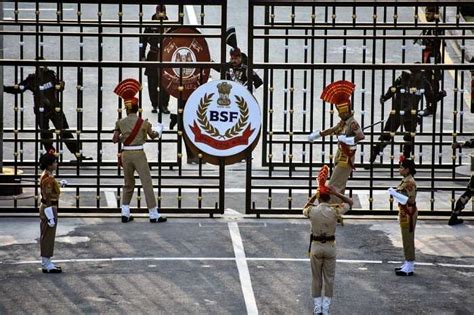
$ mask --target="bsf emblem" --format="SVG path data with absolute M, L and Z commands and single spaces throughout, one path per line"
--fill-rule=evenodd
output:
M 252 151 L 258 142 L 261 125 L 261 115 L 259 106 L 252 94 L 242 85 L 231 81 L 221 80 L 219 81 L 211 81 L 200 87 L 191 95 L 186 104 L 183 115 L 185 139 L 195 150 L 203 154 L 205 160 L 217 165 L 220 159 L 224 159 L 227 165 L 241 160 Z
M 187 34 L 201 34 L 197 29 L 190 27 L 180 27 L 169 30 L 166 34 L 171 34 L 163 39 L 162 61 L 177 63 L 184 62 L 188 63 L 199 62 L 210 62 L 210 55 L 208 46 L 204 37 L 173 37 L 172 34 L 186 33 Z M 169 94 L 177 98 L 181 97 L 185 100 L 189 98 L 190 94 L 200 86 L 208 81 L 210 70 L 209 68 L 164 68 L 162 72 L 161 81 L 163 86 Z

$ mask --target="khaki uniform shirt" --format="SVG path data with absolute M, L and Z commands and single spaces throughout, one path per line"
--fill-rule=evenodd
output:
M 404 195 L 409 197 L 408 203 L 411 204 L 415 203 L 416 197 L 416 183 L 412 175 L 407 175 L 409 176 L 404 177 L 401 182 L 397 187 L 397 191 L 403 194 Z
M 333 129 L 331 134 L 336 135 L 340 135 L 344 134 L 347 137 L 356 137 L 359 132 L 363 132 L 360 130 L 360 126 L 353 116 L 351 116 L 346 120 L 341 120 Z M 336 164 L 346 168 L 349 167 L 349 159 L 351 159 L 353 164 L 354 156 L 350 157 L 346 156 L 343 151 L 339 142 L 338 148 L 335 159 Z M 349 146 L 351 152 L 356 151 L 356 146 Z
M 130 114 L 126 117 L 117 121 L 115 126 L 115 130 L 121 132 L 120 141 L 123 143 L 131 133 L 139 117 L 135 114 Z M 145 120 L 135 138 L 129 145 L 132 146 L 142 145 L 146 142 L 147 138 L 147 134 L 151 134 L 156 133 L 152 129 L 151 123 Z
M 60 188 L 59 184 L 51 173 L 46 170 L 44 170 L 40 178 L 40 186 L 42 202 L 44 205 L 48 207 L 53 205 L 57 205 L 59 198 L 60 192 Z
M 397 186 L 397 191 L 404 195 L 409 197 L 407 204 L 405 206 L 400 204 L 399 205 L 399 215 L 398 219 L 399 219 L 400 226 L 404 227 L 408 227 L 413 226 L 413 218 L 409 218 L 416 214 L 416 206 L 414 206 L 416 198 L 416 183 L 412 175 L 407 175 L 409 176 L 404 177 L 398 187 Z
M 347 212 L 350 208 L 349 204 L 344 203 L 342 204 L 335 204 L 321 203 L 314 207 L 311 205 L 303 209 L 303 214 L 310 219 L 311 225 L 311 232 L 314 236 L 318 236 L 322 235 L 331 236 L 335 235 L 337 220 L 339 216 Z

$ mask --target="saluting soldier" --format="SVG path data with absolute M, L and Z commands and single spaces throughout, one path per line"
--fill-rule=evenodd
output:
M 40 178 L 40 184 L 41 202 L 39 210 L 40 218 L 40 250 L 42 269 L 42 273 L 61 273 L 62 271 L 61 267 L 55 265 L 51 260 L 54 253 L 55 238 L 58 219 L 58 210 L 57 210 L 60 193 L 60 185 L 64 187 L 67 183 L 64 179 L 58 183 L 55 178 L 53 173 L 57 168 L 57 158 L 54 150 L 51 150 L 41 156 L 39 161 L 40 167 L 43 172 Z
M 132 198 L 135 186 L 135 179 L 134 174 L 136 170 L 141 181 L 149 213 L 150 222 L 155 223 L 166 222 L 167 218 L 158 212 L 150 171 L 146 155 L 143 148 L 148 136 L 152 139 L 161 137 L 163 127 L 159 122 L 154 128 L 148 121 L 137 116 L 138 109 L 138 100 L 135 96 L 141 88 L 140 83 L 133 79 L 125 79 L 117 85 L 114 92 L 123 99 L 127 114 L 127 117 L 121 119 L 116 122 L 113 138 L 113 142 L 116 143 L 120 141 L 123 145 L 122 152 L 119 156 L 119 162 L 122 166 L 124 171 L 124 181 L 121 212 L 122 219 L 122 223 L 130 222 L 134 219 L 130 214 L 130 202 Z
M 415 242 L 414 240 L 417 217 L 418 213 L 416 203 L 416 183 L 414 177 L 416 173 L 415 164 L 413 160 L 402 155 L 400 159 L 400 163 L 399 174 L 404 177 L 394 192 L 393 189 L 389 189 L 390 194 L 393 195 L 398 202 L 399 210 L 399 215 L 398 217 L 401 231 L 404 255 L 405 260 L 403 266 L 394 269 L 397 276 L 412 276 L 414 273 L 415 251 Z
M 32 92 L 34 97 L 34 112 L 36 116 L 36 124 L 40 131 L 41 143 L 46 151 L 55 150 L 52 142 L 53 134 L 50 130 L 49 120 L 51 121 L 56 129 L 61 131 L 60 135 L 64 139 L 66 139 L 65 144 L 68 149 L 77 159 L 84 160 L 92 160 L 92 157 L 86 157 L 81 154 L 79 149 L 71 131 L 68 131 L 69 127 L 66 117 L 61 107 L 59 93 L 64 90 L 65 82 L 58 79 L 54 71 L 44 66 L 40 66 L 35 73 L 30 74 L 21 82 L 12 86 L 4 86 L 4 92 L 12 94 L 19 94 L 28 90 Z M 35 59 L 38 60 L 44 60 L 43 56 Z
M 304 207 L 303 214 L 310 219 L 311 225 L 311 230 L 309 251 L 310 257 L 312 276 L 312 294 L 314 305 L 314 314 L 328 314 L 333 293 L 336 263 L 336 246 L 335 239 L 336 225 L 342 214 L 348 211 L 354 202 L 351 199 L 338 192 L 334 187 L 326 186 L 326 182 L 329 172 L 328 166 L 324 165 L 318 176 L 318 187 L 317 191 L 308 201 Z M 330 204 L 331 194 L 344 202 L 341 204 Z M 316 200 L 318 201 L 317 207 L 313 207 Z
M 471 177 L 466 189 L 464 193 L 460 196 L 456 202 L 455 207 L 448 222 L 449 225 L 453 225 L 462 224 L 465 220 L 458 218 L 458 217 L 463 209 L 464 209 L 466 205 L 470 200 L 474 192 L 474 174 L 471 172 Z M 455 148 L 474 148 L 474 138 L 470 140 L 463 143 L 456 143 L 452 146 Z
M 364 134 L 359 124 L 354 117 L 354 113 L 351 109 L 351 103 L 350 98 L 356 86 L 351 82 L 342 80 L 329 84 L 323 91 L 321 95 L 321 99 L 335 105 L 341 119 L 337 125 L 322 131 L 318 130 L 310 134 L 308 138 L 311 143 L 318 138 L 331 135 L 338 135 L 338 147 L 335 159 L 335 168 L 330 180 L 329 185 L 334 187 L 339 193 L 344 194 L 345 188 L 349 177 L 354 168 L 356 148 L 357 143 L 365 138 Z M 336 195 L 332 195 L 331 202 L 340 202 Z
M 160 81 L 159 83 L 160 77 L 159 75 L 160 67 L 151 65 L 146 67 L 145 74 L 148 79 L 148 90 L 152 108 L 153 106 L 152 112 L 156 114 L 158 109 L 165 114 L 169 114 L 168 106 L 169 104 L 170 96 L 164 88 L 160 88 L 159 93 Z M 159 34 L 162 29 L 159 25 L 154 25 L 145 27 L 144 33 L 140 38 L 140 57 L 141 61 L 159 61 L 160 51 L 160 38 L 156 36 L 151 36 L 148 34 Z M 154 21 L 159 21 L 168 20 L 166 13 L 166 5 L 157 5 L 155 14 L 153 14 L 152 19 Z M 149 44 L 149 50 L 146 54 L 147 47 Z

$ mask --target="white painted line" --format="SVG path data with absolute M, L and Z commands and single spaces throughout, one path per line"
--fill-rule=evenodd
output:
M 238 226 L 237 222 L 229 222 L 228 225 L 231 238 L 236 259 L 237 269 L 238 267 L 239 276 L 246 306 L 247 314 L 255 315 L 259 313 L 258 312 L 254 292 L 252 286 L 251 280 L 242 240 Z
M 272 262 L 276 261 L 287 262 L 309 262 L 310 258 L 282 258 L 260 257 L 249 258 L 245 257 L 245 253 L 243 253 L 243 258 L 240 256 L 235 258 L 233 257 L 122 257 L 100 258 L 65 259 L 55 259 L 54 262 L 59 263 L 79 263 L 102 262 L 144 261 L 233 261 L 244 260 L 248 272 L 246 261 L 265 261 Z M 436 263 L 422 262 L 415 262 L 416 266 L 437 267 L 468 268 L 474 268 L 474 264 L 470 265 L 464 264 Z M 361 260 L 341 259 L 337 259 L 337 263 L 360 264 L 385 264 L 380 260 Z M 41 260 L 14 261 L 10 261 L 0 261 L 0 264 L 9 265 L 20 265 L 39 264 Z M 403 261 L 387 261 L 386 264 L 401 264 Z M 236 248 L 238 245 L 238 238 L 234 247 L 234 251 L 237 253 Z M 232 233 L 237 233 L 240 238 L 240 233 L 237 226 L 237 231 Z M 237 225 L 236 222 L 229 223 L 229 225 L 233 224 Z M 242 244 L 240 248 L 244 248 Z
M 185 8 L 189 22 L 192 25 L 197 25 L 198 23 L 197 17 L 193 7 L 192 5 L 185 5 Z
M 341 259 L 336 259 L 336 262 L 345 263 L 358 263 L 375 264 L 381 264 L 384 262 L 380 260 L 359 260 Z
M 308 262 L 311 260 L 308 258 L 269 258 L 247 258 L 248 261 L 279 261 L 298 262 Z
M 415 265 L 420 266 L 433 266 L 436 264 L 432 263 L 418 262 L 415 262 Z
M 437 263 L 438 266 L 448 267 L 461 268 L 474 268 L 474 265 L 461 265 L 445 263 Z
M 403 262 L 401 261 L 387 261 L 388 264 L 400 264 Z
M 106 200 L 107 206 L 112 208 L 117 206 L 117 200 L 115 196 L 115 192 L 113 191 L 104 191 L 105 198 Z

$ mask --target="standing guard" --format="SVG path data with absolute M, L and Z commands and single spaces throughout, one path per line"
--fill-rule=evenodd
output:
M 148 79 L 148 90 L 152 108 L 153 106 L 152 112 L 156 114 L 158 109 L 165 114 L 169 114 L 170 112 L 168 108 L 170 97 L 166 89 L 162 88 L 159 89 L 161 76 L 158 74 L 163 71 L 157 66 L 152 65 L 146 67 L 145 74 Z M 144 33 L 140 38 L 140 57 L 141 61 L 160 61 L 160 38 L 154 35 L 149 36 L 146 34 L 159 34 L 161 30 L 160 26 L 147 26 L 144 31 Z M 166 13 L 166 5 L 157 5 L 155 14 L 153 14 L 152 19 L 154 21 L 158 21 L 168 20 Z M 146 50 L 149 43 L 150 49 L 146 55 Z
M 134 220 L 130 213 L 130 202 L 132 198 L 135 186 L 135 181 L 134 172 L 136 170 L 140 178 L 145 196 L 151 223 L 165 222 L 167 218 L 161 215 L 158 211 L 156 201 L 154 194 L 152 180 L 146 155 L 143 146 L 146 141 L 147 136 L 153 139 L 161 137 L 163 127 L 159 122 L 154 128 L 148 121 L 137 116 L 138 108 L 138 99 L 134 96 L 140 91 L 141 87 L 139 82 L 133 79 L 125 79 L 117 85 L 114 91 L 117 95 L 123 99 L 128 116 L 116 122 L 113 138 L 113 143 L 123 142 L 122 152 L 119 156 L 119 163 L 123 167 L 124 173 L 124 181 L 121 212 L 123 224 Z
M 232 81 L 241 83 L 242 85 L 247 86 L 249 76 L 248 69 L 248 58 L 246 54 L 242 52 L 238 46 L 237 41 L 237 37 L 235 27 L 229 27 L 226 31 L 226 43 L 232 47 L 230 51 L 230 67 L 225 74 L 225 78 Z M 262 80 L 254 70 L 252 74 L 253 87 L 256 89 L 263 84 Z
M 28 75 L 26 79 L 16 85 L 10 86 L 4 86 L 4 92 L 12 94 L 18 94 L 29 90 L 33 93 L 34 99 L 34 111 L 36 118 L 36 124 L 40 132 L 41 142 L 44 148 L 47 152 L 51 151 L 56 151 L 52 142 L 53 134 L 50 130 L 49 120 L 53 123 L 54 127 L 59 130 L 62 139 L 66 139 L 65 144 L 71 153 L 79 160 L 92 160 L 92 157 L 85 157 L 80 151 L 71 131 L 69 131 L 69 125 L 60 103 L 60 97 L 59 93 L 64 90 L 65 82 L 58 79 L 54 71 L 49 69 L 45 66 L 41 66 L 33 73 Z M 37 57 L 36 61 L 44 60 L 44 57 Z
M 405 133 L 403 139 L 404 139 L 403 154 L 406 158 L 410 157 L 413 150 L 414 139 L 416 134 L 417 122 L 417 113 L 418 105 L 424 94 L 428 104 L 436 101 L 430 83 L 423 72 L 413 68 L 411 71 L 403 71 L 399 77 L 397 77 L 394 83 L 380 99 L 381 104 L 390 99 L 393 98 L 392 107 L 389 117 L 385 124 L 383 133 L 379 138 L 379 143 L 373 145 L 371 151 L 370 162 L 373 163 L 379 154 L 393 137 L 400 126 L 403 125 Z
M 39 210 L 40 218 L 40 246 L 42 269 L 42 273 L 61 273 L 62 271 L 61 267 L 55 265 L 51 260 L 54 253 L 54 250 L 56 231 L 58 220 L 58 204 L 60 193 L 60 185 L 63 187 L 67 185 L 67 181 L 62 180 L 58 183 L 55 178 L 53 173 L 57 168 L 57 158 L 54 150 L 51 150 L 41 156 L 39 162 L 42 172 L 39 183 L 41 195 L 41 202 Z
M 329 185 L 334 187 L 339 193 L 344 194 L 347 181 L 354 167 L 356 148 L 357 143 L 365 138 L 364 134 L 359 124 L 355 119 L 352 111 L 350 98 L 356 86 L 351 82 L 342 80 L 329 84 L 323 91 L 321 95 L 322 100 L 335 105 L 341 120 L 337 125 L 328 129 L 321 131 L 318 130 L 310 134 L 308 138 L 311 143 L 318 138 L 330 135 L 338 135 L 338 148 L 335 159 L 335 168 L 330 180 Z M 331 200 L 333 202 L 341 202 L 333 193 Z
M 399 209 L 399 215 L 398 217 L 401 231 L 404 255 L 405 260 L 403 266 L 394 269 L 397 276 L 412 276 L 414 273 L 415 251 L 415 241 L 414 241 L 417 218 L 418 213 L 416 203 L 416 183 L 413 176 L 416 174 L 415 164 L 413 160 L 402 155 L 400 158 L 400 167 L 399 171 L 403 178 L 401 182 L 396 189 L 389 188 L 389 192 L 398 203 Z
M 226 72 L 225 76 L 227 80 L 232 80 L 230 81 L 238 82 L 247 87 L 249 76 L 249 70 L 247 64 L 243 62 L 243 55 L 239 47 L 230 49 L 230 58 L 231 56 L 230 64 L 230 68 Z M 262 79 L 258 75 L 254 70 L 252 76 L 253 87 L 256 89 L 260 87 L 263 83 Z
M 423 37 L 414 41 L 417 43 L 421 40 L 421 45 L 423 46 L 422 55 L 422 63 L 427 64 L 433 63 L 438 64 L 442 63 L 442 57 L 441 53 L 442 41 L 437 36 L 443 36 L 445 33 L 443 29 L 438 28 L 439 18 L 439 6 L 427 6 L 425 9 L 425 15 L 427 22 L 431 22 L 436 23 L 432 29 L 424 30 L 421 35 Z M 440 70 L 428 70 L 424 72 L 430 83 L 434 93 L 440 93 L 440 99 L 445 95 L 445 91 L 440 91 L 440 80 L 442 80 L 442 74 Z M 426 102 L 426 108 L 417 113 L 421 116 L 429 116 L 436 113 L 437 106 L 437 102 Z M 425 36 L 435 36 L 434 38 L 428 38 Z
M 460 196 L 456 202 L 455 207 L 448 222 L 449 225 L 453 225 L 462 224 L 464 220 L 459 218 L 458 217 L 467 204 L 471 198 L 474 192 L 474 173 L 471 172 L 471 177 L 466 189 L 464 193 Z M 452 146 L 455 148 L 474 148 L 474 138 L 470 140 L 463 143 L 456 143 Z
M 338 192 L 338 190 L 325 184 L 329 173 L 328 165 L 324 165 L 321 170 L 318 176 L 318 187 L 317 191 L 308 201 L 304 207 L 303 214 L 310 219 L 311 225 L 311 230 L 309 251 L 312 275 L 312 295 L 314 303 L 313 314 L 328 314 L 333 292 L 336 262 L 336 249 L 335 236 L 336 226 L 340 216 L 349 210 L 353 203 L 351 199 Z M 329 204 L 331 194 L 344 202 L 344 204 Z M 315 200 L 319 200 L 317 206 L 313 208 Z

